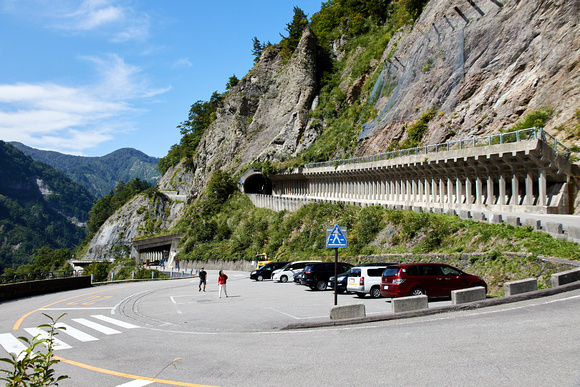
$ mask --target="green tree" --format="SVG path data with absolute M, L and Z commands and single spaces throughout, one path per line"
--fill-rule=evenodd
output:
M 229 79 L 226 85 L 226 90 L 230 91 L 229 90 L 233 87 L 236 86 L 239 82 L 239 80 L 234 73 Z
M 264 48 L 264 47 L 260 41 L 257 37 L 254 37 L 252 41 L 252 47 L 253 47 L 251 52 L 254 57 L 254 61 L 257 62 L 259 59 Z
M 308 24 L 308 20 L 307 16 L 302 9 L 298 7 L 294 7 L 294 15 L 291 23 L 288 23 L 285 29 L 288 33 L 288 37 L 281 35 L 283 39 L 280 44 L 281 44 L 282 48 L 291 54 L 295 50 L 298 45 L 304 30 Z

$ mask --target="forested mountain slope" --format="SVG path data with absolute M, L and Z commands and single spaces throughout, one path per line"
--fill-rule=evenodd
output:
M 21 143 L 11 141 L 11 144 L 35 160 L 43 162 L 65 173 L 77 183 L 82 185 L 96 196 L 101 197 L 113 190 L 120 181 L 127 182 L 134 178 L 153 183 L 159 179 L 160 174 L 157 168 L 158 159 L 147 155 L 140 151 L 130 148 L 123 148 L 101 157 L 88 157 L 69 155 L 51 151 L 45 151 L 29 147 Z
M 66 248 L 73 249 L 85 236 L 85 229 L 82 223 L 87 221 L 89 212 L 96 199 L 87 189 L 76 183 L 63 173 L 43 163 L 33 160 L 11 145 L 0 140 L 0 273 L 6 267 L 30 262 L 34 250 L 46 246 L 56 249 Z

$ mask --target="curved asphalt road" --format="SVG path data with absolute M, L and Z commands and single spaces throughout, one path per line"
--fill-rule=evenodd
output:
M 391 315 L 389 302 L 384 299 L 360 299 L 351 295 L 340 295 L 338 305 L 365 302 L 369 323 L 327 327 L 329 310 L 333 303 L 333 292 L 315 292 L 294 284 L 249 281 L 247 273 L 229 272 L 228 298 L 217 299 L 217 273 L 210 270 L 207 293 L 198 292 L 196 279 L 116 284 L 19 300 L 0 304 L 0 339 L 32 334 L 26 330 L 47 321 L 42 312 L 54 317 L 67 313 L 61 320 L 70 328 L 57 336 L 63 341 L 63 348 L 54 351 L 61 360 L 56 372 L 72 376 L 60 386 L 218 385 L 223 386 L 295 386 L 362 385 L 368 386 L 433 385 L 580 386 L 580 290 L 472 310 L 454 311 L 403 319 L 382 321 L 378 317 Z M 320 325 L 316 328 L 284 330 L 280 328 L 307 324 Z M 448 308 L 449 301 L 430 303 L 431 310 Z M 0 346 L 0 357 L 7 353 Z

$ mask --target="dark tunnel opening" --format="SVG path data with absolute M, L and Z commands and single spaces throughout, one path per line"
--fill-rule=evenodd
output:
M 244 193 L 249 194 L 255 193 L 257 194 L 261 194 L 272 195 L 272 183 L 268 178 L 261 174 L 250 175 L 243 183 Z

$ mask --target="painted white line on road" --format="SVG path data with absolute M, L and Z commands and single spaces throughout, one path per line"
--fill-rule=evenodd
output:
M 110 310 L 114 308 L 110 307 L 83 307 L 81 308 L 44 308 L 41 310 L 51 310 L 55 311 L 68 310 Z
M 269 309 L 284 315 L 292 318 L 298 320 L 314 319 L 325 318 L 329 316 L 321 316 L 303 317 L 297 317 L 287 313 L 281 311 L 273 308 L 267 308 Z
M 129 329 L 139 328 L 139 326 L 133 325 L 133 324 L 118 320 L 102 315 L 92 315 L 90 316 L 98 319 L 118 326 L 121 327 Z
M 90 328 L 98 331 L 107 335 L 116 334 L 120 334 L 121 332 L 111 328 L 102 325 L 83 318 L 78 318 L 76 319 L 71 319 L 74 321 L 80 324 Z
M 177 302 L 175 300 L 174 296 L 170 296 L 170 298 L 172 302 L 175 306 L 176 310 L 178 314 L 182 314 L 181 310 L 177 307 Z
M 44 339 L 48 340 L 50 337 L 49 333 L 39 328 L 24 328 L 25 332 L 26 331 L 34 337 L 38 336 L 42 339 Z M 71 346 L 58 339 L 54 337 L 52 338 L 53 342 L 53 349 L 55 350 L 68 349 L 72 348 Z
M 97 338 L 77 329 L 66 324 L 62 323 L 58 323 L 54 325 L 56 326 L 54 327 L 61 328 L 65 328 L 65 330 L 60 330 L 60 332 L 64 333 L 82 342 L 95 341 L 99 340 Z
M 154 383 L 153 381 L 141 380 L 137 379 L 130 382 L 125 383 L 120 385 L 115 386 L 117 387 L 140 387 L 148 385 Z
M 18 359 L 22 359 L 24 355 L 22 351 L 26 350 L 27 346 L 20 340 L 16 338 L 16 337 L 9 333 L 0 334 L 0 345 L 9 353 L 14 353 L 19 355 Z

